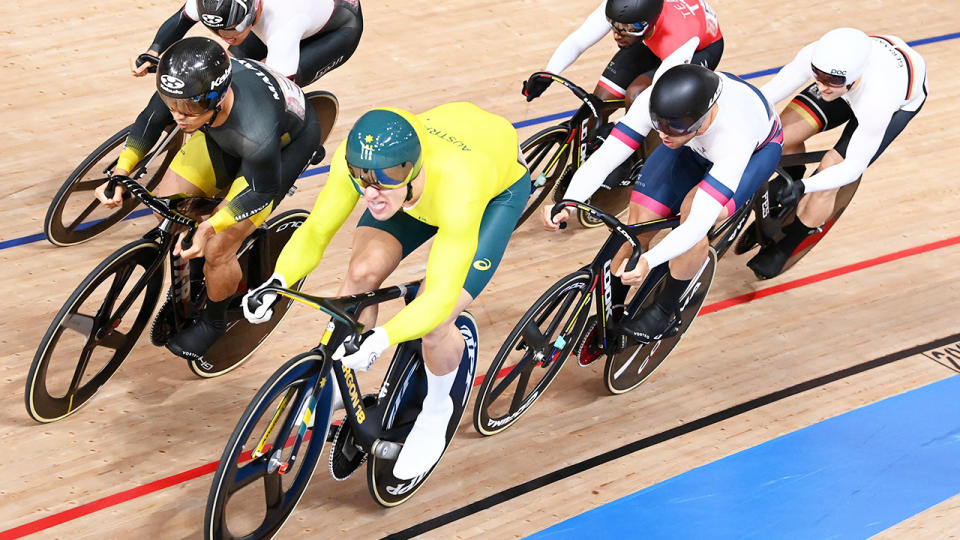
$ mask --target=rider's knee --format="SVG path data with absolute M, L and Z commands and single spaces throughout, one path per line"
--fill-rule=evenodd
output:
M 448 324 L 442 324 L 427 334 L 422 337 L 422 346 L 428 349 L 435 349 L 444 345 L 447 341 L 452 339 L 451 336 L 455 335 L 459 337 L 460 333 L 452 323 Z
M 372 290 L 380 286 L 385 278 L 382 274 L 381 266 L 377 261 L 367 260 L 352 260 L 348 267 L 345 278 L 347 282 L 353 289 L 364 290 Z
M 628 86 L 625 97 L 625 106 L 628 110 L 642 91 L 649 87 L 652 83 L 652 78 L 645 75 L 640 75 Z

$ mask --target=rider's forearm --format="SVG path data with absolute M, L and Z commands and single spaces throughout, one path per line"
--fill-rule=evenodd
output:
M 808 45 L 798 53 L 792 61 L 781 68 L 774 78 L 759 88 L 772 106 L 791 96 L 813 77 L 810 66 L 810 60 L 812 53 L 812 45 Z
M 172 122 L 172 116 L 156 92 L 154 93 L 146 108 L 140 113 L 131 128 L 126 141 L 124 149 L 118 159 L 117 169 L 132 171 L 143 157 L 161 137 L 164 127 Z
M 562 197 L 566 199 L 573 199 L 583 202 L 590 198 L 614 169 L 628 159 L 642 141 L 643 137 L 622 124 L 618 124 L 604 142 L 577 171 L 574 175 L 568 188 Z M 625 135 L 630 132 L 630 136 Z
M 651 269 L 688 251 L 707 235 L 719 216 L 723 208 L 721 204 L 703 190 L 697 189 L 690 212 L 685 221 L 663 238 L 661 242 L 642 255 L 647 261 Z
M 602 7 L 592 12 L 581 26 L 562 41 L 547 64 L 546 71 L 559 74 L 573 63 L 582 53 L 602 39 L 610 30 L 610 25 L 606 20 Z
M 183 38 L 193 25 L 197 22 L 187 17 L 183 9 L 180 9 L 163 23 L 158 30 L 150 49 L 159 53 L 163 52 L 173 43 L 178 40 Z

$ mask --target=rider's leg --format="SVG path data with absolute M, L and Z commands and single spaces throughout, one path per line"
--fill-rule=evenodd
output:
M 334 12 L 322 31 L 300 42 L 300 52 L 295 81 L 299 86 L 304 87 L 314 82 L 327 73 L 345 63 L 355 51 L 360 40 L 363 28 L 362 14 L 358 3 L 336 2 Z
M 344 280 L 338 294 L 349 295 L 368 292 L 379 288 L 384 281 L 398 266 L 404 255 L 400 241 L 393 235 L 383 230 L 367 226 L 358 226 L 355 232 L 351 258 Z M 367 329 L 375 327 L 378 313 L 377 305 L 366 308 L 360 315 L 359 320 Z

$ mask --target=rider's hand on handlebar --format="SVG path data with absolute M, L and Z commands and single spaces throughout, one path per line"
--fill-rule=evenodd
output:
M 154 66 L 153 62 L 145 61 L 138 66 L 137 63 L 141 55 L 137 55 L 130 58 L 130 68 L 133 76 L 138 77 L 146 76 L 150 67 Z M 155 56 L 159 56 L 156 51 L 151 50 L 146 53 Z
M 522 94 L 526 97 L 526 101 L 529 102 L 543 94 L 553 81 L 549 78 L 545 77 L 532 76 L 525 81 L 524 82 L 522 88 Z
M 257 324 L 265 322 L 271 318 L 273 313 L 272 308 L 278 298 L 277 293 L 267 293 L 260 296 L 259 305 L 251 306 L 251 300 L 257 292 L 266 287 L 272 287 L 289 288 L 283 274 L 275 273 L 256 289 L 249 290 L 243 298 L 242 303 L 243 312 L 245 317 L 249 322 Z
M 383 352 L 390 347 L 389 339 L 385 330 L 381 327 L 377 327 L 370 331 L 364 333 L 358 351 L 352 354 L 346 354 L 345 348 L 344 344 L 340 344 L 333 356 L 333 360 L 341 360 L 345 366 L 358 371 L 368 371 Z
M 777 185 L 782 188 L 771 194 L 774 201 L 778 202 L 785 207 L 795 207 L 799 202 L 805 191 L 805 187 L 802 180 L 794 180 L 787 189 L 786 182 Z M 771 182 L 771 188 L 775 184 Z
M 565 223 L 570 217 L 570 208 L 564 208 L 557 213 L 557 215 L 551 218 L 551 215 L 553 204 L 548 204 L 543 207 L 542 216 L 542 222 L 545 230 L 552 231 L 558 231 L 561 227 L 561 223 Z
M 634 269 L 630 271 L 626 271 L 626 266 L 629 261 L 625 258 L 617 270 L 614 275 L 620 278 L 625 285 L 632 286 L 640 285 L 646 278 L 650 270 L 649 263 L 646 258 L 641 256 L 638 261 Z
M 205 256 L 205 247 L 208 240 L 214 236 L 216 232 L 209 221 L 204 221 L 199 224 L 187 245 L 184 244 L 184 239 L 188 237 L 188 233 L 183 231 L 177 241 L 174 250 L 174 255 L 178 255 L 185 259 L 193 259 Z
M 96 197 L 105 207 L 112 209 L 118 207 L 123 203 L 124 187 L 119 182 L 115 182 L 114 192 L 112 198 L 107 197 L 105 191 L 110 181 L 108 181 L 95 188 L 94 192 Z M 112 178 L 130 178 L 124 175 L 116 175 Z

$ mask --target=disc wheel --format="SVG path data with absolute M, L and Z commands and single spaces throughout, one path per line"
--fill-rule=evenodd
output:
M 567 160 L 570 154 L 567 142 L 570 133 L 569 128 L 563 125 L 558 125 L 543 130 L 530 137 L 521 144 L 520 148 L 528 167 L 531 179 L 531 192 L 525 209 L 518 221 L 515 228 L 519 228 L 529 217 L 539 210 L 540 206 L 551 192 L 559 179 L 565 173 Z
M 125 199 L 122 205 L 112 210 L 101 205 L 92 192 L 112 175 L 130 129 L 129 125 L 110 137 L 81 162 L 60 188 L 48 208 L 44 221 L 44 232 L 48 241 L 58 246 L 68 246 L 87 241 L 101 234 L 131 213 L 140 202 L 135 198 Z M 183 134 L 177 134 L 166 146 L 159 150 L 160 154 L 151 166 L 153 170 L 140 179 L 148 190 L 155 189 L 182 144 Z M 158 149 L 154 149 L 141 160 L 141 164 L 129 173 L 134 178 Z
M 593 276 L 584 269 L 564 277 L 548 289 L 528 310 L 509 334 L 491 364 L 484 378 L 475 404 L 473 418 L 475 430 L 486 436 L 493 435 L 506 429 L 518 420 L 546 390 L 577 345 L 591 307 Z
M 41 341 L 29 370 L 25 391 L 25 403 L 29 415 L 38 422 L 51 422 L 70 415 L 87 402 L 116 371 L 131 350 L 150 319 L 161 292 L 163 273 L 157 266 L 162 262 L 160 247 L 152 241 L 139 240 L 115 252 L 93 270 L 81 283 L 58 312 Z
M 711 247 L 708 257 L 681 298 L 681 321 L 676 333 L 650 343 L 637 343 L 623 336 L 619 336 L 620 346 L 616 347 L 614 352 L 608 352 L 604 368 L 604 378 L 607 389 L 614 394 L 626 393 L 643 383 L 663 362 L 680 340 L 697 315 L 707 295 L 714 275 L 716 263 L 716 254 Z M 667 274 L 664 272 L 657 277 L 657 282 L 641 300 L 640 309 L 649 306 L 662 289 Z
M 210 378 L 222 375 L 238 367 L 258 349 L 281 321 L 294 300 L 283 298 L 273 306 L 273 315 L 269 321 L 259 324 L 249 323 L 243 315 L 241 303 L 248 286 L 256 287 L 270 275 L 283 248 L 292 235 L 303 223 L 309 215 L 307 211 L 298 209 L 288 211 L 271 218 L 253 240 L 246 243 L 239 253 L 239 263 L 244 272 L 240 290 L 231 299 L 227 313 L 228 331 L 199 359 L 188 360 L 189 368 L 199 377 Z M 260 262 L 251 260 L 259 249 L 266 249 L 265 268 L 257 268 Z M 300 290 L 306 278 L 291 284 L 291 289 Z
M 272 538 L 287 520 L 302 496 L 320 460 L 330 420 L 334 380 L 322 377 L 323 359 L 311 351 L 298 356 L 286 363 L 267 380 L 244 411 L 223 452 L 209 492 L 204 519 L 204 538 L 222 540 Z M 312 417 L 305 414 L 307 404 L 316 398 L 316 405 Z M 304 434 L 298 446 L 298 433 Z M 327 382 L 318 390 L 321 379 Z

